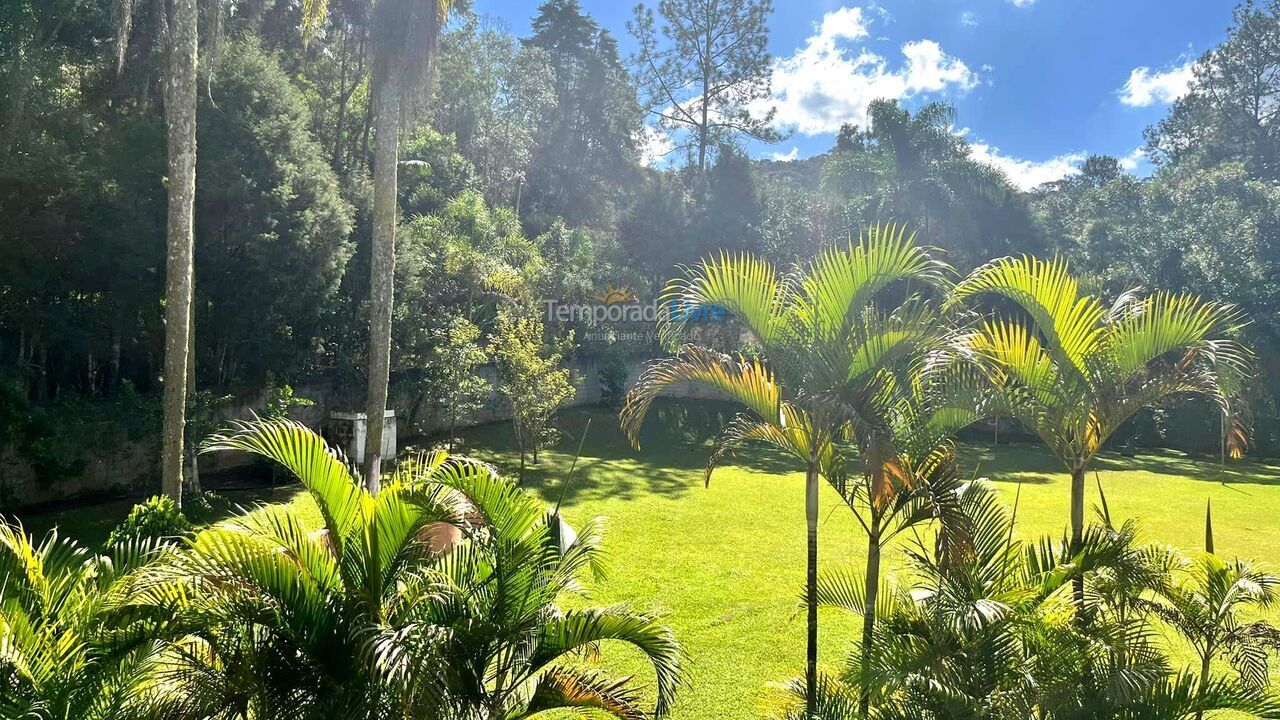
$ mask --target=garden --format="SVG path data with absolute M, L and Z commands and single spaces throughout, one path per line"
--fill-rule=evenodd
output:
M 739 0 L 642 1 L 623 17 L 615 3 L 546 0 L 531 8 L 506 0 L 12 0 L 0 15 L 0 720 L 507 720 L 605 716 L 631 720 L 1136 720 L 1280 718 L 1280 282 L 1280 2 L 1170 3 L 1142 46 L 1098 40 L 1133 19 L 1028 0 L 967 9 Z M 1138 149 L 1027 160 L 1006 155 L 989 140 L 1067 142 L 1064 126 L 1012 118 L 1005 82 L 1018 102 L 1067 82 L 1088 84 L 1088 98 L 1053 105 L 1093 147 Z M 1123 85 L 1078 55 L 1055 77 L 1049 48 L 1068 36 L 1109 50 L 1086 59 L 1132 69 Z M 1035 76 L 999 54 L 1030 37 L 1046 49 Z M 1161 67 L 1141 56 L 1186 35 Z

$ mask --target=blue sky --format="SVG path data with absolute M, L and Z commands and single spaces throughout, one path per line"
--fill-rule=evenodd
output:
M 774 57 L 773 90 L 780 123 L 792 136 L 774 146 L 751 145 L 754 156 L 804 157 L 827 150 L 841 121 L 860 122 L 867 102 L 879 96 L 899 97 L 908 107 L 943 98 L 958 106 L 958 129 L 972 142 L 976 156 L 1003 169 L 1025 188 L 1067 174 L 1089 152 L 1126 157 L 1128 166 L 1141 174 L 1148 168 L 1136 152 L 1143 142 L 1142 129 L 1162 118 L 1189 78 L 1189 62 L 1224 39 L 1235 0 L 884 0 L 861 2 L 830 0 L 776 0 L 769 46 Z M 537 0 L 473 0 L 476 12 L 502 18 L 515 34 L 527 34 Z M 626 52 L 632 45 L 623 25 L 631 15 L 631 0 L 580 0 L 585 10 L 617 35 Z

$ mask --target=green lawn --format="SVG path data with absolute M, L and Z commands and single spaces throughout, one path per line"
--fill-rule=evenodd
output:
M 703 403 L 698 408 L 666 403 L 650 421 L 638 452 L 627 447 L 611 415 L 597 410 L 567 412 L 559 423 L 569 436 L 530 473 L 526 484 L 551 504 L 562 498 L 564 514 L 572 523 L 604 515 L 613 570 L 609 581 L 593 586 L 591 603 L 625 602 L 663 614 L 689 652 L 692 684 L 673 713 L 677 719 L 744 719 L 761 717 L 773 685 L 801 671 L 805 624 L 796 610 L 804 569 L 803 476 L 789 458 L 763 452 L 744 453 L 716 473 L 708 488 L 703 485 L 702 470 L 709 448 L 695 439 L 698 429 L 727 419 L 727 410 Z M 1251 556 L 1280 570 L 1280 466 L 1241 461 L 1226 468 L 1167 450 L 1129 456 L 1107 455 L 1097 465 L 1114 518 L 1141 516 L 1146 538 L 1193 550 L 1201 546 L 1205 501 L 1212 500 L 1218 553 Z M 965 446 L 968 471 L 992 479 L 1011 501 L 1020 484 L 1019 531 L 1024 536 L 1063 532 L 1068 508 L 1068 479 L 1050 456 L 1034 445 Z M 822 496 L 822 561 L 825 566 L 862 565 L 865 547 L 857 525 L 832 492 Z M 28 518 L 28 527 L 41 530 L 54 522 L 76 526 L 88 540 L 99 539 L 128 506 L 120 505 Z M 493 425 L 470 432 L 461 451 L 493 462 L 509 472 L 516 469 L 508 426 Z M 852 618 L 829 615 L 822 626 L 823 662 L 841 663 L 856 633 Z M 590 419 L 590 432 L 571 486 L 562 487 L 579 436 Z M 265 494 L 268 501 L 288 500 L 298 490 L 284 487 Z M 636 657 L 619 657 L 615 661 L 644 675 Z M 307 497 L 292 497 L 301 509 L 315 513 Z M 890 551 L 889 567 L 901 564 L 900 553 Z M 1096 487 L 1090 477 L 1090 505 L 1097 501 Z

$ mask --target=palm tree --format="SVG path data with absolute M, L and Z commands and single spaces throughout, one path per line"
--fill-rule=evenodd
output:
M 1198 395 L 1215 402 L 1228 417 L 1232 416 L 1233 394 L 1252 365 L 1249 350 L 1227 337 L 1239 327 L 1239 316 L 1230 308 L 1186 294 L 1158 293 L 1144 297 L 1137 291 L 1124 292 L 1108 310 L 1096 297 L 1082 293 L 1063 260 L 1046 261 L 1028 256 L 1001 258 L 976 269 L 954 289 L 952 303 L 958 304 L 983 293 L 1000 297 L 1018 311 L 1018 318 L 988 317 L 968 338 L 970 350 L 991 379 L 1000 415 L 1015 417 L 1045 443 L 1071 474 L 1071 526 L 1073 542 L 1080 542 L 1084 528 L 1085 478 L 1091 462 L 1113 432 L 1137 411 L 1177 396 Z M 1076 608 L 1084 608 L 1083 583 L 1076 581 Z M 1241 452 L 1242 427 L 1232 434 L 1234 452 Z
M 430 637 L 419 629 L 443 634 L 444 642 L 427 646 L 422 654 L 445 667 L 450 704 L 457 717 L 493 720 L 519 720 L 557 709 L 598 710 L 628 720 L 650 717 L 630 677 L 613 675 L 582 663 L 582 656 L 612 642 L 638 649 L 655 671 L 657 691 L 653 717 L 666 716 L 684 679 L 683 652 L 669 630 L 651 616 L 622 606 L 564 609 L 558 603 L 563 596 L 581 592 L 580 577 L 587 570 L 602 579 L 601 525 L 595 520 L 575 532 L 562 519 L 517 486 L 488 473 L 463 484 L 483 523 L 432 569 L 432 593 L 418 602 L 405 629 L 412 636 Z M 374 643 L 395 677 L 412 681 L 417 663 L 398 663 L 396 652 L 383 652 L 380 643 L 387 639 L 394 647 L 397 635 L 383 631 Z M 417 694 L 411 687 L 406 699 L 416 705 Z
M 920 227 L 926 242 L 940 243 L 945 239 L 972 253 L 974 243 L 984 246 L 990 239 L 974 236 L 967 242 L 960 236 L 973 236 L 973 216 L 978 210 L 978 200 L 997 206 L 1015 195 L 1006 181 L 996 169 L 970 159 L 966 141 L 952 130 L 956 121 L 955 107 L 945 102 L 930 102 L 913 114 L 895 100 L 879 99 L 867 106 L 868 130 L 858 134 L 851 148 L 834 154 L 823 170 L 824 190 L 863 203 L 862 214 L 871 218 L 891 217 L 908 219 Z M 962 260 L 979 261 L 966 255 Z
M 139 542 L 120 544 L 108 555 L 95 555 L 53 531 L 38 543 L 19 526 L 0 522 L 0 718 L 84 718 L 88 720 L 120 720 L 158 716 L 164 709 L 173 707 L 154 679 L 163 659 L 165 645 L 157 639 L 163 632 L 166 613 L 141 612 L 131 602 L 131 589 L 141 569 L 168 551 L 161 546 Z
M 199 533 L 188 548 L 153 573 L 140 595 L 156 606 L 174 607 L 187 634 L 176 642 L 162 679 L 204 713 L 274 717 L 523 717 L 557 707 L 599 707 L 625 718 L 645 716 L 631 684 L 576 663 L 583 651 L 613 639 L 642 648 L 658 667 L 658 713 L 668 709 L 681 679 L 679 644 L 651 617 L 618 609 L 563 611 L 554 605 L 559 592 L 575 589 L 582 568 L 598 565 L 599 531 L 593 524 L 577 534 L 485 464 L 437 453 L 403 464 L 376 496 L 363 488 L 358 476 L 316 434 L 289 420 L 256 420 L 209 439 L 204 451 L 235 450 L 259 454 L 282 464 L 300 478 L 323 518 L 322 528 L 312 529 L 288 506 L 265 506 Z
M 660 330 L 669 342 L 678 338 L 698 308 L 721 307 L 733 315 L 759 348 L 759 358 L 725 354 L 694 345 L 685 345 L 676 356 L 648 366 L 627 398 L 619 418 L 633 445 L 652 401 L 667 388 L 680 383 L 696 383 L 718 390 L 746 407 L 722 432 L 707 466 L 706 479 L 726 453 L 746 441 L 760 441 L 779 447 L 800 459 L 806 470 L 805 499 L 807 535 L 807 618 L 806 687 L 813 688 L 817 681 L 817 624 L 818 484 L 820 475 L 842 491 L 846 489 L 846 448 L 856 441 L 875 448 L 864 468 L 880 487 L 898 453 L 884 451 L 884 443 L 865 440 L 886 425 L 895 374 L 888 369 L 912 355 L 931 334 L 931 317 L 915 297 L 890 299 L 886 290 L 914 282 L 927 288 L 945 287 L 947 267 L 920 248 L 902 226 L 875 226 L 843 248 L 832 248 L 818 257 L 798 277 L 784 278 L 768 263 L 745 253 L 708 259 L 668 285 L 661 303 L 670 311 L 660 316 Z M 868 572 L 878 573 L 878 566 L 869 559 Z
M 1265 572 L 1248 562 L 1237 560 L 1227 562 L 1210 553 L 1204 553 L 1192 566 L 1189 576 L 1179 582 L 1166 584 L 1160 590 L 1158 600 L 1143 600 L 1142 605 L 1169 624 L 1190 642 L 1200 661 L 1199 680 L 1202 686 L 1209 680 L 1212 659 L 1223 656 L 1236 670 L 1246 687 L 1262 690 L 1269 682 L 1268 651 L 1280 647 L 1280 631 L 1263 621 L 1245 623 L 1239 612 L 1249 608 L 1269 608 L 1280 598 L 1280 578 Z
M 1171 672 L 1145 615 L 1121 619 L 1112 615 L 1085 628 L 1061 621 L 1073 578 L 1137 570 L 1140 577 L 1150 570 L 1135 560 L 1152 555 L 1149 549 L 1136 546 L 1133 523 L 1120 529 L 1093 524 L 1079 547 L 1066 539 L 1024 544 L 1013 533 L 1014 518 L 999 502 L 997 493 L 983 482 L 966 485 L 957 500 L 970 521 L 972 543 L 967 554 L 947 553 L 945 546 L 918 543 L 909 556 L 914 585 L 896 589 L 883 604 L 884 615 L 874 638 L 877 649 L 870 675 L 856 658 L 843 675 L 822 678 L 816 703 L 824 720 L 850 720 L 869 716 L 859 705 L 860 692 L 869 683 L 875 695 L 872 717 L 929 720 L 958 717 L 1021 720 L 1028 718 L 1184 718 L 1205 709 L 1236 709 L 1272 717 L 1280 705 L 1259 691 L 1227 680 Z M 854 579 L 841 572 L 823 576 L 819 591 L 822 604 L 860 614 L 866 612 Z M 783 715 L 799 719 L 803 686 L 794 682 Z M 1142 596 L 1140 583 L 1125 584 L 1124 598 L 1098 597 L 1098 602 L 1125 604 Z
M 363 472 L 366 487 L 376 494 L 381 478 L 381 451 L 390 374 L 391 326 L 394 298 L 395 236 L 398 219 L 397 181 L 399 132 L 406 116 L 405 100 L 422 94 L 445 20 L 456 0 L 376 0 L 373 13 L 373 123 L 377 141 L 373 165 L 373 232 L 371 261 L 369 371 L 366 401 L 367 431 Z

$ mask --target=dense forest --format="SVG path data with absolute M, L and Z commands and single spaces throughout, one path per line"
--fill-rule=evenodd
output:
M 1136 178 L 1114 157 L 1092 156 L 1073 175 L 1027 192 L 972 156 L 953 108 L 940 102 L 910 107 L 886 99 L 870 105 L 866 127 L 845 126 L 828 153 L 796 161 L 753 161 L 744 145 L 778 137 L 770 119 L 744 111 L 767 92 L 767 3 L 747 3 L 739 16 L 711 18 L 740 41 L 713 72 L 724 84 L 677 77 L 685 97 L 661 97 L 687 40 L 672 20 L 641 11 L 630 25 L 638 51 L 630 55 L 573 0 L 548 0 L 538 7 L 527 38 L 461 6 L 451 12 L 426 84 L 402 109 L 391 362 L 392 394 L 430 412 L 464 412 L 490 390 L 470 373 L 478 365 L 519 366 L 520 349 L 596 359 L 659 354 L 657 344 L 635 345 L 579 324 L 556 326 L 514 317 L 511 308 L 540 311 L 544 300 L 581 301 L 618 286 L 653 299 L 678 266 L 718 250 L 752 250 L 785 267 L 877 221 L 905 222 L 961 272 L 1008 254 L 1061 255 L 1105 298 L 1137 286 L 1189 291 L 1237 305 L 1251 322 L 1243 331 L 1265 370 L 1248 396 L 1255 452 L 1277 447 L 1275 398 L 1280 339 L 1280 0 L 1240 5 L 1222 44 L 1197 61 L 1190 90 L 1145 137 L 1153 175 Z M 53 482 L 76 473 L 95 447 L 158 435 L 164 351 L 166 192 L 164 3 L 105 0 L 7 0 L 0 8 L 0 448 Z M 337 402 L 362 407 L 369 357 L 370 258 L 373 245 L 374 73 L 374 23 L 366 2 L 333 0 L 323 16 L 302 13 L 310 4 L 267 0 L 200 0 L 193 326 L 188 434 L 209 431 L 199 419 L 225 405 L 289 396 L 289 388 L 325 385 Z M 1220 419 L 1206 408 L 1183 405 L 1141 415 L 1115 440 L 1217 451 Z M 671 151 L 656 162 L 646 154 L 652 133 L 669 135 Z M 673 118 L 660 110 L 668 106 L 713 110 Z

